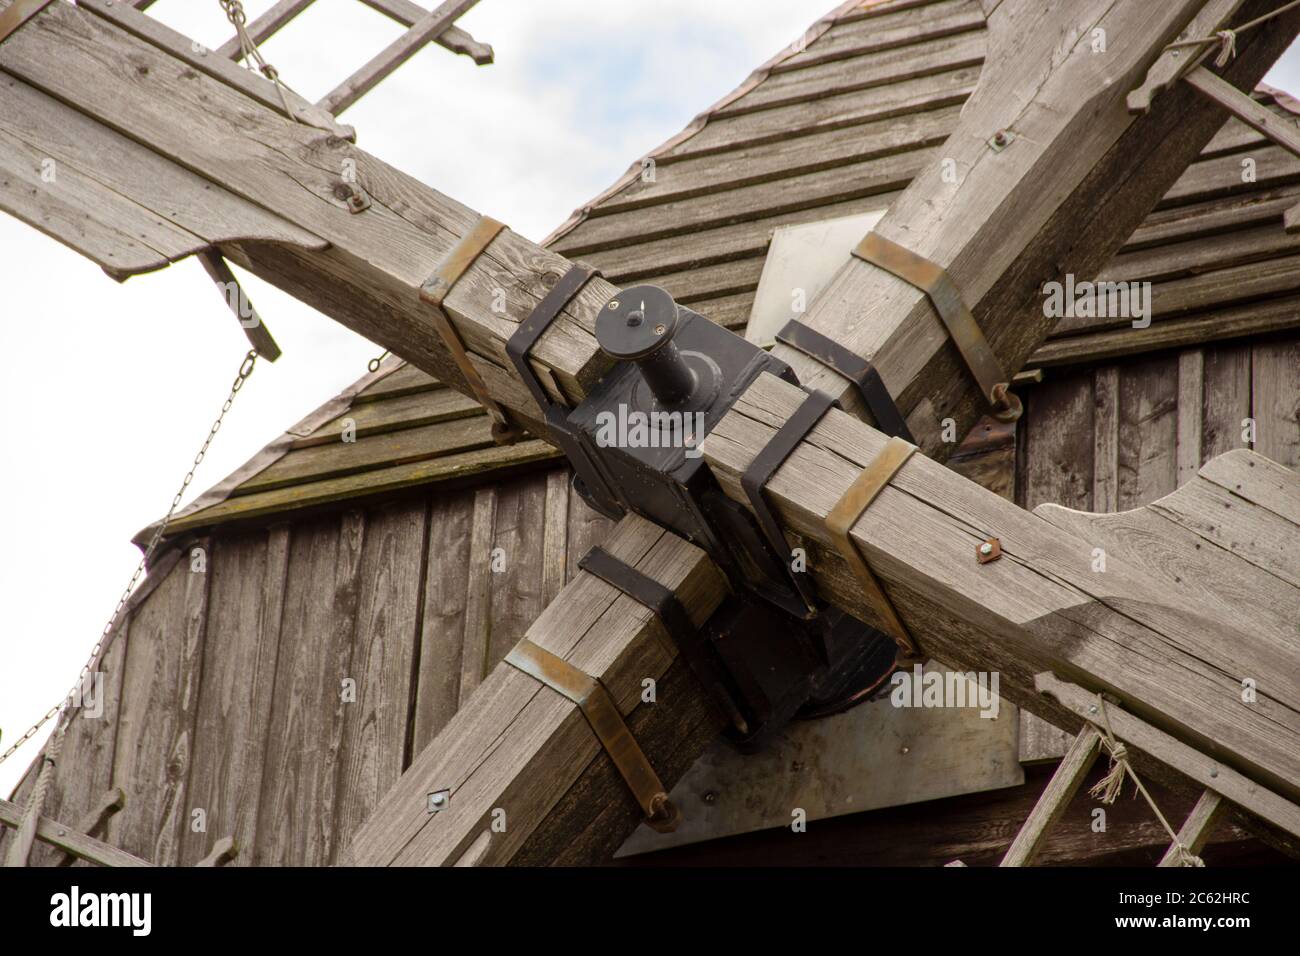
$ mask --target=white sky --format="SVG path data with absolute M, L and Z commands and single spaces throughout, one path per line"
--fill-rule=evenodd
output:
M 130 536 L 163 512 L 224 397 L 247 344 L 206 274 L 191 260 L 117 285 L 88 261 L 10 217 L 0 215 L 0 385 L 4 437 L 0 471 L 0 751 L 66 692 L 140 557 Z M 618 177 L 630 163 L 674 133 L 837 3 L 833 0 L 485 0 L 459 22 L 496 51 L 495 64 L 481 68 L 434 45 L 423 51 L 342 117 L 357 128 L 359 146 L 537 241 Z M 263 362 L 238 399 L 193 485 L 196 492 L 216 483 L 291 424 L 361 375 L 380 349 L 253 277 L 244 275 L 245 287 L 286 354 L 274 365 Z M 265 54 L 294 89 L 315 100 L 400 33 L 402 28 L 354 0 L 320 0 L 265 46 Z M 213 48 L 230 35 L 216 0 L 159 0 L 150 13 Z M 8 793 L 37 750 L 33 742 L 0 767 L 0 793 Z M 1299 91 L 1300 64 L 1292 60 L 1271 82 Z M 272 0 L 244 0 L 251 19 L 269 7 Z

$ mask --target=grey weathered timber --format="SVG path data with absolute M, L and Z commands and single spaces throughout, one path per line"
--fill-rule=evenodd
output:
M 403 34 L 323 98 L 318 105 L 335 116 L 352 105 L 400 66 L 424 45 L 444 31 L 460 16 L 476 4 L 479 0 L 447 0 L 415 23 Z
M 1181 856 L 1177 851 L 1177 846 L 1181 845 L 1191 854 L 1199 854 L 1228 806 L 1219 794 L 1211 790 L 1205 790 L 1178 832 L 1178 844 L 1172 845 L 1159 862 L 1159 867 L 1172 867 L 1180 865 Z
M 476 865 L 509 863 L 551 813 L 599 815 L 625 801 L 636 806 L 627 790 L 606 789 L 600 802 L 565 803 L 566 795 L 575 784 L 590 786 L 609 762 L 577 705 L 504 662 L 491 672 L 383 799 L 356 835 L 343 861 L 361 865 L 453 865 L 465 858 Z M 580 572 L 526 632 L 528 638 L 601 680 L 644 739 L 659 742 L 646 748 L 649 760 L 671 786 L 662 756 L 675 748 L 690 755 L 673 763 L 679 775 L 722 725 L 716 714 L 685 738 L 655 735 L 659 722 L 674 722 L 699 704 L 700 691 L 689 676 L 673 679 L 674 693 L 658 692 L 655 703 L 642 703 L 643 681 L 661 679 L 676 657 L 676 649 L 650 611 L 592 575 Z M 702 624 L 721 599 L 724 587 L 719 572 L 699 549 L 637 517 L 627 517 L 602 545 L 611 553 L 674 589 L 694 624 Z M 620 842 L 637 821 L 615 809 L 602 837 Z M 428 794 L 449 790 L 447 809 L 431 814 Z M 563 840 L 529 862 L 554 862 L 557 854 L 570 849 Z M 599 839 L 600 852 L 613 850 Z
M 948 269 L 1007 371 L 1017 370 L 1049 330 L 1052 320 L 1042 313 L 1042 283 L 1070 271 L 1083 278 L 1095 275 L 1221 125 L 1222 113 L 1198 103 L 1195 91 L 1179 86 L 1156 98 L 1149 113 L 1134 118 L 1124 102 L 1128 91 L 1139 84 L 1163 44 L 1173 39 L 1201 7 L 1200 0 L 1164 4 L 1092 2 L 1058 5 L 1004 0 L 989 16 L 989 53 L 978 85 L 964 107 L 961 123 L 940 151 L 958 181 L 945 182 L 943 162 L 931 163 L 896 201 L 875 231 Z M 951 415 L 962 433 L 980 411 L 960 361 L 923 292 L 856 259 L 843 267 L 803 320 L 873 361 L 928 454 L 939 451 L 935 422 Z M 1223 71 L 1233 85 L 1250 89 L 1295 34 L 1300 11 L 1293 11 L 1253 34 L 1253 44 Z M 848 383 L 785 347 L 776 353 L 793 364 L 803 380 L 851 403 L 859 402 Z M 1237 16 L 1243 19 L 1279 7 L 1280 3 L 1244 3 Z M 999 130 L 1011 131 L 1009 145 L 995 151 L 987 141 Z M 1095 29 L 1106 33 L 1106 53 L 1094 52 Z
M 1070 674 L 1090 688 L 1113 692 L 1147 719 L 1196 746 L 1208 747 L 1264 785 L 1292 794 L 1300 791 L 1300 671 L 1289 629 L 1259 631 L 1231 618 L 1194 585 L 1213 581 L 1188 573 L 1185 590 L 1172 595 L 1138 562 L 1107 554 L 1104 572 L 1095 571 L 1095 544 L 1014 506 L 922 456 L 913 456 L 860 519 L 852 534 L 922 648 L 947 664 L 965 669 L 1001 670 L 1008 696 L 1051 719 L 1040 703 L 1015 695 L 1033 681 L 1026 664 Z M 862 600 L 862 587 L 829 543 L 825 517 L 858 473 L 883 448 L 884 436 L 832 409 L 766 486 L 769 499 L 795 542 L 809 547 L 810 572 L 822 596 L 871 622 L 878 619 Z M 1294 575 L 1278 567 L 1282 554 L 1300 551 L 1300 527 L 1200 478 L 1147 509 L 1175 517 L 1203 540 L 1218 544 L 1272 575 L 1280 601 L 1296 599 Z M 738 476 L 804 397 L 799 390 L 764 374 L 704 442 L 704 455 L 729 495 L 744 503 Z M 976 544 L 992 535 L 1001 538 L 1003 559 L 982 566 L 975 561 Z M 1259 675 L 1259 705 L 1240 708 L 1241 677 Z M 1172 534 L 1145 543 L 1156 551 L 1176 544 Z M 1294 497 L 1300 477 L 1284 486 Z
M 1095 761 L 1101 737 L 1092 725 L 1087 725 L 1076 736 L 1036 805 L 999 865 L 1006 867 L 1028 866 L 1032 864 L 1048 833 L 1064 813 Z
M 480 66 L 493 62 L 494 53 L 490 45 L 476 40 L 461 28 L 452 24 L 432 39 L 434 42 L 455 53 L 469 56 Z M 382 13 L 404 26 L 410 27 L 423 18 L 427 11 L 410 0 L 360 0 L 365 4 Z
M 136 867 L 148 867 L 150 863 L 111 845 L 77 832 L 43 814 L 37 822 L 36 839 L 83 860 L 107 866 Z M 0 826 L 17 827 L 24 814 L 24 808 L 0 798 Z

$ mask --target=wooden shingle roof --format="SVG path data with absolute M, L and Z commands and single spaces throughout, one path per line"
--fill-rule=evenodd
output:
M 686 129 L 637 162 L 609 189 L 578 211 L 546 240 L 556 251 L 597 265 L 613 283 L 650 282 L 663 286 L 684 304 L 731 329 L 741 329 L 747 321 L 773 229 L 886 208 L 920 170 L 937 157 L 978 77 L 985 51 L 985 22 L 978 0 L 856 0 L 838 7 L 806 32 L 803 41 L 760 66 L 738 89 L 698 116 Z M 1032 358 L 1031 366 L 1077 364 L 1186 344 L 1258 334 L 1300 325 L 1300 236 L 1283 230 L 1282 213 L 1300 202 L 1300 160 L 1234 119 L 1223 127 L 1100 277 L 1152 281 L 1154 318 L 1149 329 L 1132 329 L 1126 319 L 1066 319 Z M 175 519 L 176 531 L 324 505 L 334 501 L 523 468 L 558 456 L 549 445 L 533 439 L 505 449 L 491 444 L 487 417 L 473 402 L 451 392 L 418 370 L 395 363 L 334 399 Z M 1262 87 L 1256 97 L 1293 121 L 1297 105 L 1284 94 Z M 356 442 L 341 441 L 344 419 L 355 421 Z

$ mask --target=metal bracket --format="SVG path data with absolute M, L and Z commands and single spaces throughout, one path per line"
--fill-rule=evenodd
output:
M 1023 411 L 1019 399 L 1009 391 L 1010 380 L 996 357 L 953 280 L 942 267 L 873 231 L 868 233 L 852 251 L 854 256 L 880 268 L 926 293 L 972 375 L 992 409 L 993 416 L 1001 421 L 1016 421 Z
M 847 490 L 827 516 L 826 525 L 837 548 L 863 585 L 866 599 L 884 625 L 884 629 L 895 641 L 899 648 L 899 663 L 910 663 L 927 659 L 921 652 L 850 534 L 852 528 L 883 489 L 916 450 L 915 446 L 895 436 L 890 439 Z
M 551 437 L 564 453 L 587 492 L 586 497 L 609 517 L 622 510 L 600 467 L 581 437 L 581 432 L 568 421 L 570 409 L 552 400 L 528 359 L 531 351 L 542 336 L 590 279 L 601 274 L 594 267 L 576 262 L 553 286 L 524 321 L 520 323 L 506 344 L 506 353 L 541 411 Z
M 629 729 L 611 695 L 599 680 L 526 638 L 520 641 L 506 656 L 506 662 L 577 704 L 602 745 L 644 812 L 647 824 L 659 832 L 672 832 L 680 822 L 680 812 L 669 799 L 665 788 Z
M 470 359 L 462 340 L 451 323 L 443 304 L 448 294 L 477 258 L 505 227 L 503 223 L 483 215 L 475 224 L 453 247 L 421 287 L 420 299 L 434 307 L 434 326 L 478 401 L 484 406 L 493 419 L 492 434 L 498 444 L 510 444 L 521 438 L 521 430 L 509 420 L 505 412 L 492 397 L 484 381 Z
M 855 354 L 839 343 L 795 319 L 791 319 L 775 336 L 776 340 L 799 351 L 853 382 L 880 430 L 892 437 L 899 436 L 911 442 L 915 441 L 901 412 L 872 363 Z
M 792 611 L 807 620 L 818 614 L 818 601 L 815 588 L 807 578 L 790 569 L 789 558 L 790 548 L 779 523 L 763 494 L 763 488 L 797 446 L 834 403 L 830 396 L 820 391 L 813 391 L 759 452 L 742 475 L 741 483 L 763 533 L 774 553 L 782 562 L 805 606 L 802 612 Z
M 50 4 L 54 0 L 15 0 L 12 4 L 0 14 L 0 44 L 30 19 Z

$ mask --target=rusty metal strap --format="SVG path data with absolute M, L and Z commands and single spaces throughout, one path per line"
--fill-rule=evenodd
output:
M 492 433 L 498 444 L 507 444 L 519 439 L 521 432 L 508 418 L 498 403 L 492 397 L 484 381 L 472 362 L 461 338 L 453 326 L 443 304 L 448 294 L 478 257 L 504 228 L 503 223 L 483 215 L 450 251 L 421 287 L 420 298 L 434 307 L 435 328 L 478 401 L 486 408 L 493 420 Z
M 925 659 L 861 552 L 851 537 L 851 530 L 879 494 L 916 450 L 915 446 L 899 437 L 890 439 L 847 490 L 827 516 L 826 525 L 836 547 L 864 587 L 866 599 L 882 623 L 884 629 L 895 641 L 899 648 L 899 661 L 906 662 Z
M 1022 412 L 1020 400 L 1009 391 L 1010 379 L 992 350 L 953 280 L 942 267 L 873 231 L 868 233 L 852 251 L 854 256 L 880 268 L 926 293 L 996 418 L 1002 421 L 1016 421 Z
M 827 336 L 792 318 L 775 336 L 775 340 L 792 347 L 853 382 L 879 429 L 888 435 L 902 437 L 909 441 L 914 441 L 902 413 L 887 389 L 874 365 Z
M 7 9 L 0 13 L 0 44 L 25 23 L 52 2 L 52 0 L 16 0 Z
M 660 832 L 672 832 L 680 822 L 680 812 L 670 800 L 663 785 L 627 726 L 613 698 L 599 680 L 545 649 L 525 638 L 514 647 L 505 658 L 506 662 L 565 697 L 577 705 L 644 812 L 647 824 Z

